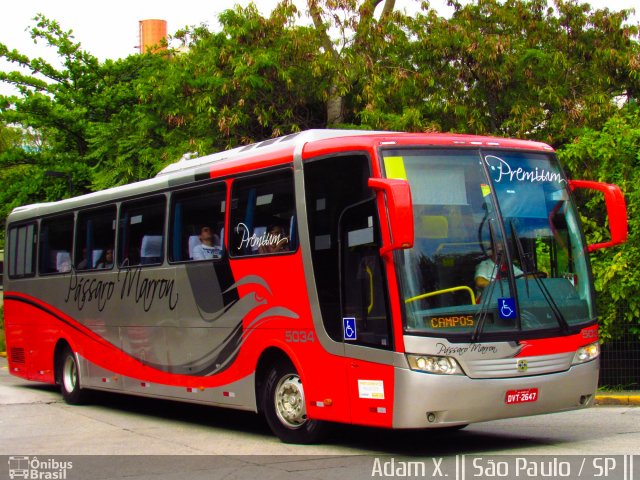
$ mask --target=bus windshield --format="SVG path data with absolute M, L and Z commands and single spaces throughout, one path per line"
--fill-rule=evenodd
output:
M 566 333 L 595 320 L 588 262 L 576 212 L 570 197 L 567 182 L 560 170 L 553 155 L 539 152 L 436 149 L 396 149 L 383 152 L 385 171 L 388 178 L 406 178 L 410 183 L 414 208 L 415 236 L 414 248 L 396 252 L 401 295 L 404 301 L 406 334 L 429 335 L 471 341 L 525 337 L 537 332 L 561 331 Z

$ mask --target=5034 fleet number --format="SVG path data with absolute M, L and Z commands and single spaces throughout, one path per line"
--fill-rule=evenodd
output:
M 285 330 L 285 341 L 288 343 L 300 343 L 315 342 L 315 336 L 313 331 L 309 330 Z

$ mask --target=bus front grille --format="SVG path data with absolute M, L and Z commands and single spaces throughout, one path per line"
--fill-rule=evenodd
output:
M 574 353 L 571 352 L 567 353 L 539 356 L 525 357 L 517 357 L 501 359 L 477 359 L 465 362 L 463 366 L 468 376 L 472 378 L 505 378 L 526 376 L 555 373 L 568 370 L 570 368 Z

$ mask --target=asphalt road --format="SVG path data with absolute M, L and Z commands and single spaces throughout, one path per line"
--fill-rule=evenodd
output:
M 203 478 L 286 478 L 345 478 L 344 461 L 370 461 L 375 457 L 422 458 L 436 466 L 439 458 L 447 457 L 450 463 L 462 455 L 540 455 L 557 457 L 563 455 L 640 455 L 640 408 L 633 406 L 599 406 L 585 410 L 472 425 L 458 432 L 442 433 L 435 431 L 390 431 L 350 426 L 336 426 L 332 436 L 323 444 L 307 446 L 283 444 L 271 434 L 265 422 L 255 414 L 209 407 L 111 394 L 99 394 L 86 406 L 66 406 L 55 387 L 25 381 L 8 375 L 5 358 L 0 360 L 0 455 L 14 456 L 123 455 L 117 462 L 122 469 L 129 465 L 136 471 L 120 475 L 117 469 L 102 469 L 103 476 L 65 477 L 71 480 L 75 478 L 160 478 L 157 474 L 147 477 L 138 471 L 141 460 L 127 460 L 132 455 L 195 455 L 202 459 L 178 468 L 182 457 L 155 457 L 154 464 L 168 462 L 171 468 L 164 468 L 162 478 L 185 478 L 185 472 L 208 472 Z M 216 476 L 206 465 L 214 461 Z M 0 480 L 7 473 L 0 463 Z M 297 467 L 303 459 L 305 468 Z M 640 456 L 635 462 L 640 466 Z

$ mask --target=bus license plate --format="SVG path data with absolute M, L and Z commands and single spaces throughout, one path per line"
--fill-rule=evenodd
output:
M 535 402 L 538 398 L 538 388 L 530 388 L 528 389 L 510 390 L 506 392 L 505 401 L 506 404 L 514 404 L 531 402 Z

